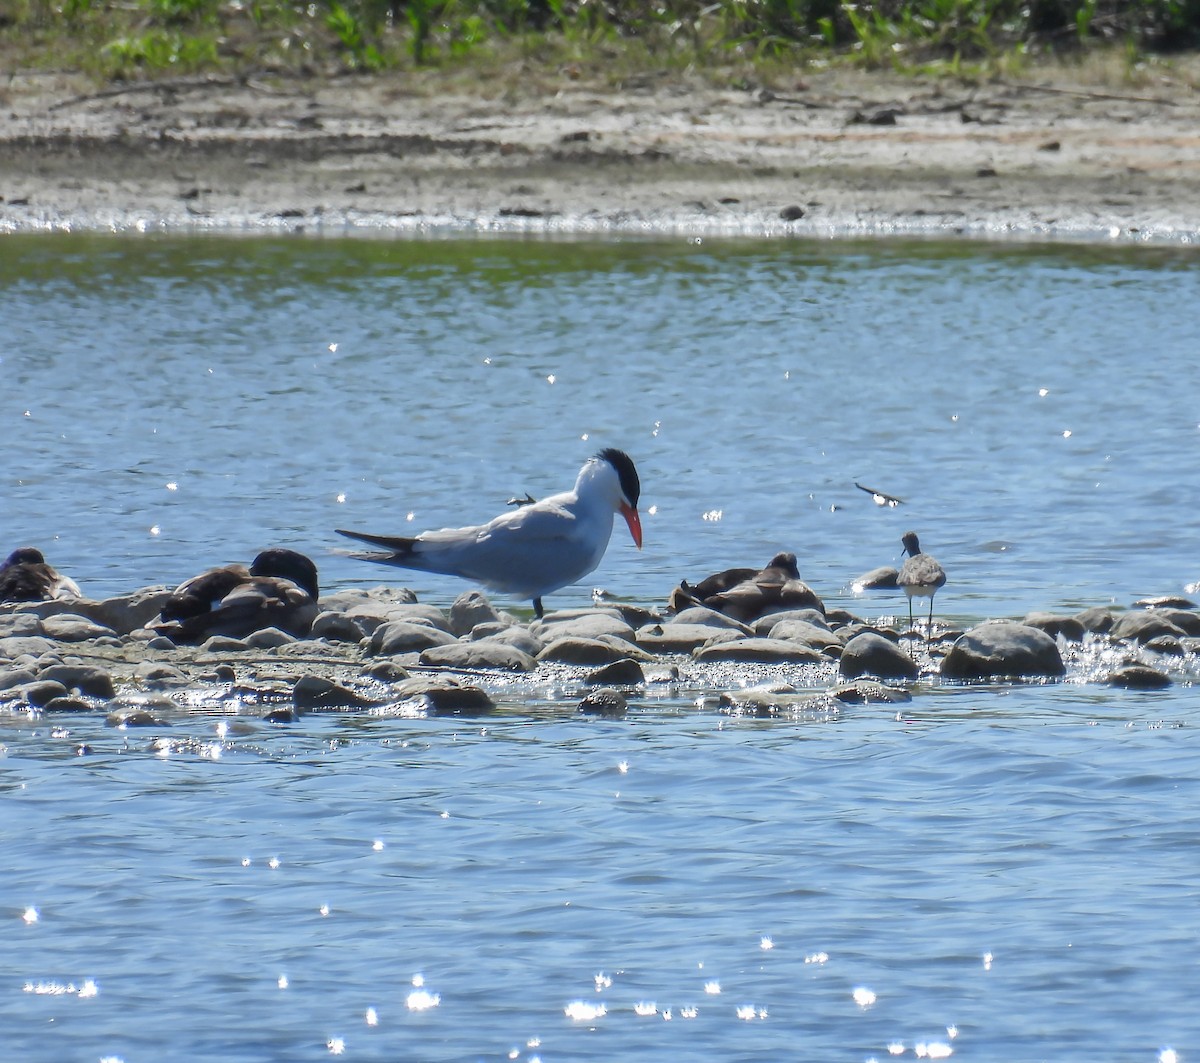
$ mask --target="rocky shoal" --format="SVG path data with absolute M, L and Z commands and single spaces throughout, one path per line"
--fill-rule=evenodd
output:
M 1128 611 L 1098 606 L 1072 615 L 1033 613 L 1019 620 L 989 620 L 967 630 L 936 630 L 930 639 L 836 609 L 790 608 L 744 623 L 706 607 L 690 607 L 670 616 L 623 603 L 556 612 L 528 623 L 497 609 L 480 591 L 466 591 L 446 610 L 417 602 L 410 591 L 385 588 L 339 591 L 320 598 L 320 612 L 303 639 L 269 627 L 238 639 L 216 634 L 197 646 L 177 645 L 151 626 L 171 588 L 154 587 L 102 601 L 75 599 L 0 606 L 0 714 L 104 713 L 112 726 L 166 726 L 181 713 L 251 714 L 284 724 L 309 711 L 348 711 L 397 716 L 483 715 L 542 696 L 549 687 L 578 712 L 617 717 L 641 701 L 670 696 L 700 699 L 732 714 L 798 716 L 835 712 L 846 703 L 901 702 L 934 684 L 1070 681 L 1152 690 L 1195 680 L 1200 649 L 1200 613 L 1190 601 L 1165 598 L 1136 603 Z

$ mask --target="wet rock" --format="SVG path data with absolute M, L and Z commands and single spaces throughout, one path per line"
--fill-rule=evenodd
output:
M 417 595 L 408 588 L 394 588 L 377 586 L 372 588 L 351 588 L 325 594 L 320 597 L 318 603 L 320 610 L 325 611 L 346 612 L 358 608 L 379 608 L 381 612 L 395 605 L 417 604 Z
M 888 678 L 916 679 L 919 673 L 918 666 L 900 647 L 882 635 L 871 631 L 865 631 L 855 635 L 844 645 L 839 662 L 839 671 L 842 676 L 852 679 L 866 675 Z
M 1156 669 L 1143 665 L 1128 665 L 1117 669 L 1108 676 L 1106 681 L 1109 685 L 1132 689 L 1162 689 L 1172 685 L 1172 681 L 1168 675 Z
M 72 713 L 91 712 L 95 710 L 95 704 L 78 695 L 70 694 L 54 698 L 43 707 L 42 711 L 47 714 Z
M 331 708 L 356 708 L 367 707 L 379 702 L 363 696 L 345 686 L 325 677 L 312 674 L 306 674 L 298 679 L 292 687 L 292 699 L 295 706 L 304 709 Z
M 641 664 L 631 658 L 625 657 L 606 664 L 592 672 L 586 677 L 585 682 L 591 685 L 606 686 L 633 686 L 642 685 L 645 681 L 645 675 Z
M 373 662 L 363 668 L 362 674 L 368 677 L 384 683 L 396 683 L 410 678 L 410 672 L 397 662 L 385 659 Z
M 74 664 L 52 664 L 39 671 L 38 678 L 42 680 L 52 680 L 60 683 L 69 691 L 78 692 L 86 696 L 107 700 L 115 698 L 115 686 L 111 675 L 103 669 L 95 666 Z
M 617 645 L 597 638 L 567 637 L 556 639 L 547 645 L 538 655 L 537 660 L 541 661 L 583 666 L 596 666 L 612 662 L 628 655 L 630 647 Z
M 27 683 L 16 689 L 15 693 L 19 695 L 24 702 L 36 708 L 43 708 L 55 698 L 67 696 L 68 692 L 67 688 L 60 682 L 42 679 Z
M 747 663 L 785 663 L 789 664 L 820 663 L 826 660 L 819 652 L 799 643 L 775 639 L 751 637 L 705 645 L 694 652 L 695 659 L 701 663 L 742 662 Z
M 142 682 L 153 685 L 173 686 L 186 685 L 188 680 L 184 673 L 179 669 L 166 663 L 154 661 L 141 661 L 134 668 L 134 677 Z
M 645 626 L 636 632 L 637 646 L 652 653 L 690 653 L 697 648 L 711 642 L 737 639 L 742 637 L 737 629 L 718 629 L 707 625 L 665 623 Z
M 1112 610 L 1106 607 L 1095 606 L 1082 611 L 1075 615 L 1086 631 L 1101 634 L 1108 632 L 1116 621 Z
M 854 624 L 863 625 L 864 621 L 857 615 L 845 609 L 839 608 L 828 609 L 825 618 L 825 622 L 830 628 L 835 630 L 841 627 Z
M 1180 639 L 1172 635 L 1159 635 L 1149 640 L 1143 644 L 1146 649 L 1160 654 L 1177 656 L 1181 656 L 1186 652 Z
M 1032 612 L 1025 617 L 1023 623 L 1028 626 L 1037 628 L 1054 638 L 1060 637 L 1072 642 L 1078 642 L 1082 641 L 1087 629 L 1077 616 L 1066 616 L 1058 615 L 1047 612 Z
M 852 581 L 852 586 L 857 590 L 897 589 L 899 572 L 895 567 L 883 566 L 871 570 Z
M 478 625 L 484 623 L 501 623 L 501 616 L 486 596 L 478 590 L 469 590 L 459 595 L 450 607 L 448 618 L 450 630 L 453 634 L 460 637 L 469 633 Z
M 410 604 L 399 604 L 388 607 L 388 621 L 403 621 L 413 623 L 424 623 L 450 635 L 451 631 L 449 620 L 443 611 L 433 606 L 417 603 Z
M 877 703 L 885 703 L 892 704 L 909 702 L 913 699 L 907 690 L 890 687 L 874 681 L 861 678 L 850 684 L 841 685 L 833 690 L 833 697 L 840 702 L 847 704 L 858 704 L 867 705 Z
M 817 713 L 826 717 L 837 708 L 827 695 L 798 691 L 789 684 L 775 684 L 722 693 L 718 700 L 718 708 L 729 714 L 764 718 L 785 715 L 796 717 L 804 714 Z
M 608 687 L 601 687 L 588 693 L 579 704 L 578 708 L 580 712 L 589 715 L 597 715 L 611 717 L 624 715 L 627 711 L 628 705 L 625 697 L 618 691 Z
M 476 686 L 458 684 L 451 678 L 444 676 L 415 676 L 398 684 L 393 692 L 402 715 L 475 715 L 489 713 L 495 709 L 495 705 L 485 691 Z
M 0 638 L 35 636 L 43 634 L 42 622 L 39 617 L 27 612 L 16 612 L 0 615 Z
M 294 708 L 286 706 L 278 706 L 270 710 L 261 717 L 265 722 L 277 724 L 291 724 L 299 721 L 300 715 Z
M 1185 597 L 1177 595 L 1167 595 L 1163 596 L 1152 597 L 1139 600 L 1134 603 L 1135 606 L 1143 608 L 1190 610 L 1196 610 L 1198 607 L 1196 603 Z
M 1192 610 L 1165 607 L 1161 608 L 1155 608 L 1154 612 L 1174 624 L 1189 636 L 1200 636 L 1200 614 Z
M 1161 635 L 1171 635 L 1178 638 L 1188 634 L 1159 611 L 1155 610 L 1126 613 L 1117 618 L 1108 633 L 1111 639 L 1135 641 L 1142 644 Z
M 148 694 L 139 695 L 123 696 L 110 705 L 106 720 L 107 726 L 124 728 L 153 726 L 158 727 L 170 726 L 168 722 L 160 713 L 174 711 L 177 707 L 174 702 L 162 695 Z
M 479 641 L 461 641 L 445 645 L 432 647 L 421 652 L 420 665 L 469 670 L 492 670 L 526 672 L 534 670 L 537 663 L 533 656 L 513 646 L 498 641 L 483 640 Z
M 940 673 L 943 677 L 957 679 L 1060 677 L 1065 674 L 1065 668 L 1055 640 L 1043 631 L 1023 624 L 1000 621 L 990 621 L 973 628 L 958 638 L 941 664 Z
M 404 653 L 420 652 L 433 646 L 446 645 L 455 642 L 454 636 L 448 632 L 432 626 L 401 620 L 393 620 L 377 628 L 372 635 L 367 652 L 373 656 L 388 656 Z
M 0 691 L 14 689 L 35 681 L 37 677 L 32 668 L 23 667 L 0 670 Z
M 258 649 L 275 649 L 298 641 L 295 637 L 277 628 L 271 627 L 262 629 L 251 634 L 244 640 L 249 646 Z

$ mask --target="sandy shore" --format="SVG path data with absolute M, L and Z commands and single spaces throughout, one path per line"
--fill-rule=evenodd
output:
M 723 91 L 665 82 L 613 92 L 573 84 L 503 99 L 406 92 L 400 78 L 275 82 L 198 78 L 103 90 L 59 76 L 11 76 L 0 99 L 0 231 L 81 230 L 533 231 L 785 235 L 924 234 L 1190 243 L 1200 239 L 1200 94 L 1185 88 L 1095 89 L 1044 77 L 1039 84 L 971 86 L 832 72 L 798 81 L 791 92 Z

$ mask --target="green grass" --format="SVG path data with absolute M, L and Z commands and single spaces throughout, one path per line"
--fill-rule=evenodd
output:
M 459 0 L 55 0 L 0 0 L 0 68 L 76 69 L 105 81 L 183 74 L 335 73 L 403 68 L 471 71 L 483 77 L 512 64 L 591 76 L 627 77 L 640 70 L 697 73 L 720 80 L 798 70 L 809 63 L 841 62 L 870 68 L 964 70 L 1008 68 L 1036 55 L 1080 55 L 1099 46 L 1119 48 L 1131 66 L 1144 56 L 1200 48 L 1200 0 L 883 0 L 854 4 L 841 0 Z

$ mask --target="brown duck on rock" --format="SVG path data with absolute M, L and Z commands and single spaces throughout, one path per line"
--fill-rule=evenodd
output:
M 677 612 L 690 605 L 699 604 L 727 615 L 743 623 L 751 623 L 765 615 L 790 609 L 813 608 L 824 614 L 824 605 L 814 591 L 800 579 L 795 555 L 789 552 L 778 553 L 762 570 L 742 568 L 728 569 L 708 577 L 692 588 L 685 580 L 671 595 L 671 607 Z

